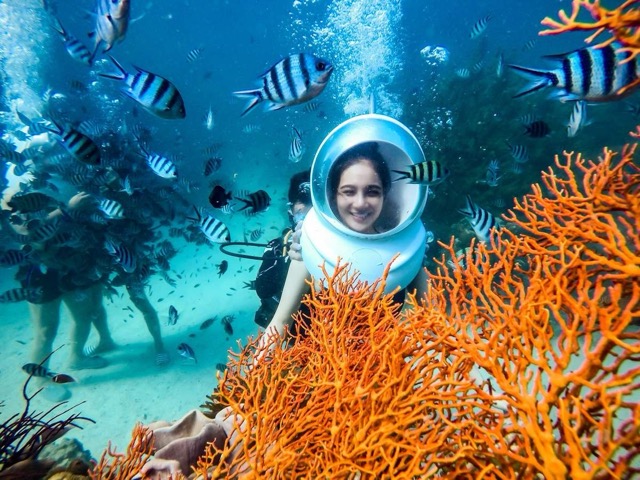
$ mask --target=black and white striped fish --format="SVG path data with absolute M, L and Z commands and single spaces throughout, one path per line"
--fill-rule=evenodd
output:
M 64 128 L 54 121 L 52 122 L 55 128 L 49 126 L 49 130 L 57 136 L 58 143 L 63 146 L 68 153 L 78 160 L 89 165 L 95 166 L 100 164 L 101 157 L 99 148 L 92 139 L 75 129 L 69 127 Z
M 293 128 L 292 137 L 289 150 L 289 160 L 293 163 L 298 163 L 302 158 L 304 154 L 305 150 L 304 146 L 302 142 L 302 137 L 298 130 L 294 126 Z
M 230 241 L 230 235 L 229 230 L 223 222 L 210 215 L 202 215 L 198 209 L 195 209 L 196 213 L 196 218 L 189 217 L 187 218 L 198 224 L 203 234 L 213 243 L 226 243 Z
M 30 375 L 35 377 L 48 378 L 52 378 L 57 374 L 44 366 L 36 363 L 28 363 L 22 366 L 22 370 Z
M 110 239 L 106 239 L 104 245 L 108 253 L 115 258 L 118 264 L 122 267 L 125 272 L 130 273 L 134 272 L 136 269 L 136 259 L 132 252 L 124 245 L 116 242 Z
M 527 147 L 519 144 L 515 145 L 511 145 L 507 140 L 506 143 L 510 150 L 511 155 L 517 163 L 527 163 L 529 160 L 529 155 Z
M 467 217 L 478 239 L 482 241 L 489 242 L 493 228 L 496 227 L 496 220 L 492 214 L 474 203 L 469 195 L 466 195 L 466 207 L 457 211 Z
M 550 70 L 538 70 L 515 65 L 508 66 L 530 81 L 525 87 L 516 94 L 514 98 L 523 96 L 548 87 L 552 87 L 556 90 L 551 96 L 562 101 L 586 100 L 593 101 L 604 101 L 617 98 L 621 95 L 629 93 L 629 89 L 637 87 L 640 83 L 635 84 L 640 74 L 640 64 L 638 59 L 634 58 L 624 63 L 631 53 L 618 51 L 624 46 L 619 42 L 615 41 L 599 49 L 595 46 L 582 48 L 566 54 L 552 55 L 543 57 L 558 63 L 558 68 Z
M 12 249 L 4 251 L 0 256 L 0 267 L 11 267 L 23 264 L 30 257 L 32 249 L 28 246 L 24 246 L 21 250 Z
M 308 53 L 299 53 L 284 58 L 267 70 L 260 78 L 262 85 L 257 89 L 233 92 L 236 96 L 252 98 L 242 114 L 243 116 L 262 101 L 268 102 L 267 110 L 277 110 L 288 106 L 302 103 L 313 99 L 323 91 L 334 69 L 333 65 L 328 61 Z
M 124 219 L 124 209 L 122 205 L 118 202 L 114 200 L 110 199 L 102 199 L 98 205 L 98 209 L 104 213 L 108 218 L 113 219 Z
M 168 80 L 160 76 L 136 67 L 136 74 L 129 74 L 114 58 L 110 56 L 112 61 L 120 73 L 112 74 L 99 73 L 99 75 L 108 78 L 125 82 L 127 87 L 123 88 L 123 92 L 142 106 L 151 113 L 166 119 L 180 119 L 185 118 L 186 112 L 183 99 L 177 88 Z
M 455 71 L 455 73 L 458 77 L 463 78 L 469 78 L 471 74 L 471 71 L 467 68 L 457 68 Z
M 14 195 L 7 201 L 7 205 L 13 212 L 32 213 L 40 211 L 51 206 L 57 205 L 58 202 L 53 198 L 40 192 L 28 192 L 26 193 L 18 193 Z
M 130 13 L 130 0 L 97 0 L 95 16 L 96 22 L 94 31 L 90 32 L 89 36 L 94 37 L 95 45 L 92 56 L 94 58 L 101 44 L 104 44 L 103 53 L 109 51 L 116 42 L 123 40 L 128 28 Z
M 43 292 L 41 287 L 36 288 L 32 288 L 18 287 L 6 291 L 0 294 L 0 303 L 14 303 L 24 301 L 33 302 L 38 302 L 41 297 Z
M 63 40 L 66 50 L 73 59 L 81 63 L 91 66 L 93 59 L 93 55 L 86 46 L 75 37 L 66 31 L 60 22 L 59 19 L 53 16 L 55 30 L 59 33 Z
M 59 224 L 58 217 L 55 218 L 45 223 L 43 223 L 34 228 L 33 229 L 29 228 L 29 237 L 30 241 L 39 242 L 37 243 L 44 242 L 50 239 L 57 233 Z
M 486 29 L 491 18 L 491 15 L 487 15 L 476 21 L 476 22 L 472 27 L 469 35 L 472 40 L 482 35 Z
M 216 171 L 219 170 L 222 164 L 222 159 L 219 157 L 211 157 L 213 158 L 208 158 L 205 162 L 204 171 L 204 175 L 207 176 Z
M 246 204 L 238 211 L 242 211 L 248 209 L 248 214 L 254 214 L 265 211 L 269 207 L 271 199 L 267 192 L 263 190 L 259 190 L 245 196 L 248 198 L 242 198 L 236 197 L 236 199 L 241 201 Z
M 428 185 L 434 185 L 439 183 L 446 179 L 450 173 L 448 169 L 444 167 L 437 161 L 433 160 L 429 160 L 416 164 L 412 164 L 407 171 L 392 170 L 392 171 L 401 175 L 402 176 L 392 181 L 396 182 L 400 180 L 409 179 L 409 183 Z
M 148 165 L 156 175 L 166 179 L 175 179 L 177 176 L 177 168 L 174 162 L 166 157 L 159 154 L 147 151 L 145 146 L 141 144 L 140 147 L 145 157 L 145 159 Z
M 202 54 L 203 48 L 195 48 L 191 50 L 190 50 L 187 55 L 187 60 L 190 64 L 191 63 L 197 60 L 200 56 Z

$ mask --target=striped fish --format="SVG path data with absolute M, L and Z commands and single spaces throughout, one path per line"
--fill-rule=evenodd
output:
M 130 0 L 97 0 L 96 9 L 96 22 L 94 31 L 89 34 L 90 37 L 94 37 L 95 45 L 92 57 L 95 57 L 99 47 L 103 42 L 105 46 L 102 53 L 109 51 L 116 42 L 123 40 L 128 28 L 130 13 Z
M 34 363 L 28 363 L 22 366 L 22 370 L 32 376 L 37 377 L 48 378 L 52 378 L 57 374 L 50 370 L 46 367 L 42 365 Z
M 222 159 L 219 157 L 211 157 L 213 158 L 208 158 L 205 163 L 204 170 L 204 175 L 207 176 L 216 171 L 219 170 L 222 164 Z
M 27 260 L 31 253 L 31 248 L 27 246 L 20 250 L 12 249 L 8 250 L 0 254 L 0 267 L 11 267 L 19 265 L 23 263 Z
M 226 243 L 230 241 L 230 235 L 229 230 L 223 222 L 210 215 L 202 215 L 198 209 L 195 209 L 196 214 L 196 218 L 188 217 L 188 219 L 196 222 L 199 226 L 203 234 L 213 243 Z
M 474 39 L 482 35 L 486 29 L 492 16 L 488 15 L 476 21 L 476 22 L 472 27 L 470 33 L 470 39 Z
M 236 199 L 241 201 L 246 204 L 238 211 L 242 211 L 248 209 L 248 214 L 254 214 L 265 211 L 269 207 L 271 198 L 266 191 L 262 190 L 258 190 L 245 196 L 249 198 L 242 198 L 236 197 Z
M 111 240 L 106 238 L 104 245 L 108 253 L 115 258 L 118 264 L 122 267 L 125 272 L 130 273 L 134 272 L 136 269 L 136 258 L 128 248 L 122 244 L 118 244 Z
M 156 153 L 148 152 L 142 143 L 140 147 L 143 152 L 148 165 L 156 175 L 166 179 L 173 179 L 177 178 L 177 168 L 175 164 L 166 157 Z
M 20 193 L 13 195 L 7 204 L 13 212 L 18 211 L 22 213 L 32 213 L 40 211 L 50 206 L 57 205 L 58 202 L 53 198 L 40 192 L 30 192 L 26 193 Z
M 54 21 L 54 29 L 61 35 L 65 47 L 70 56 L 75 60 L 86 65 L 91 66 L 93 61 L 93 56 L 89 49 L 75 37 L 67 32 L 63 27 L 60 21 L 55 17 L 53 17 Z
M 190 50 L 187 55 L 187 60 L 190 64 L 191 63 L 197 60 L 201 56 L 203 49 L 204 48 L 195 48 L 191 50 Z
M 124 69 L 114 58 L 110 56 L 112 61 L 120 73 L 112 74 L 99 73 L 99 75 L 108 78 L 125 82 L 127 87 L 123 88 L 124 93 L 142 106 L 151 113 L 165 119 L 180 119 L 185 118 L 186 112 L 183 99 L 177 88 L 168 80 L 160 76 L 136 67 L 136 74 L 127 73 Z
M 528 149 L 523 145 L 512 145 L 507 141 L 506 143 L 510 150 L 512 156 L 516 162 L 521 164 L 529 162 L 529 156 Z
M 392 171 L 401 175 L 402 176 L 392 181 L 394 182 L 406 179 L 410 179 L 409 183 L 427 185 L 435 185 L 445 180 L 450 173 L 448 169 L 435 160 L 431 160 L 411 165 L 407 171 L 392 170 Z
M 99 202 L 98 209 L 104 213 L 108 218 L 113 219 L 120 219 L 124 218 L 124 209 L 122 205 L 118 202 L 114 200 L 110 199 L 104 199 Z
M 297 163 L 301 160 L 303 155 L 305 151 L 304 147 L 302 143 L 302 137 L 298 130 L 294 126 L 293 128 L 292 138 L 289 150 L 289 160 L 293 163 Z
M 37 302 L 41 297 L 43 292 L 41 287 L 35 288 L 30 288 L 18 287 L 6 291 L 0 294 L 0 303 L 14 303 L 24 301 L 33 302 Z
M 618 52 L 623 46 L 619 41 L 615 41 L 610 44 L 601 48 L 593 46 L 579 49 L 569 53 L 543 57 L 558 63 L 558 68 L 550 70 L 537 70 L 515 65 L 508 66 L 530 81 L 525 87 L 516 94 L 514 99 L 548 87 L 554 87 L 555 91 L 551 96 L 562 101 L 586 100 L 593 101 L 607 101 L 628 93 L 640 84 L 634 84 L 638 79 L 640 72 L 640 65 L 636 57 L 624 63 L 629 56 L 629 52 Z
M 493 227 L 496 227 L 496 220 L 492 214 L 474 203 L 469 195 L 466 195 L 466 207 L 457 211 L 466 216 L 469 220 L 477 238 L 481 241 L 488 242 L 491 236 Z
M 39 243 L 44 242 L 52 238 L 57 233 L 58 229 L 58 222 L 57 217 L 49 222 L 41 224 L 33 230 L 29 230 L 29 240 Z
M 242 113 L 242 117 L 255 107 L 260 102 L 268 102 L 267 110 L 277 110 L 289 106 L 306 102 L 318 96 L 324 89 L 334 69 L 333 65 L 327 61 L 314 55 L 306 53 L 299 53 L 284 58 L 270 68 L 260 77 L 261 88 L 234 92 L 236 96 L 252 98 L 250 102 Z
M 64 128 L 54 121 L 52 122 L 55 128 L 49 126 L 49 130 L 57 136 L 58 143 L 70 154 L 76 159 L 89 165 L 95 166 L 100 164 L 101 157 L 99 148 L 92 139 L 73 128 Z

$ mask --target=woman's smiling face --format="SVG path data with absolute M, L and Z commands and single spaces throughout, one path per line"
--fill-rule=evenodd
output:
M 382 211 L 384 196 L 382 181 L 369 160 L 362 158 L 342 172 L 337 191 L 336 203 L 339 216 L 343 223 L 351 229 L 357 232 L 366 234 L 375 233 L 374 224 L 378 219 Z

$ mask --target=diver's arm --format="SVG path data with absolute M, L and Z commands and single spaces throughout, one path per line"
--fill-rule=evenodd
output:
M 274 334 L 278 335 L 280 338 L 284 337 L 285 331 L 290 328 L 293 321 L 292 315 L 299 307 L 303 296 L 308 290 L 309 286 L 306 281 L 310 276 L 303 261 L 291 261 L 288 271 L 280 301 L 272 319 L 263 334 L 258 341 L 256 357 L 254 359 L 254 364 L 261 360 L 268 352 L 267 345 L 270 345 L 269 350 L 276 343 L 271 343 L 270 340 Z
M 300 305 L 302 298 L 309 288 L 307 281 L 310 275 L 303 261 L 291 261 L 287 274 L 280 301 L 272 319 L 267 327 L 265 332 L 267 335 L 275 333 L 282 337 L 285 332 L 285 328 L 290 328 L 293 320 L 292 315 L 296 312 Z

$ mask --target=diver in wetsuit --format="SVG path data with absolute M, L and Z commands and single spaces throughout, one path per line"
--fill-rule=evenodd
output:
M 262 257 L 262 262 L 255 281 L 255 289 L 261 301 L 261 305 L 256 312 L 254 320 L 261 327 L 265 328 L 269 323 L 278 305 L 289 266 L 290 259 L 288 253 L 291 241 L 291 236 L 297 224 L 302 221 L 304 217 L 311 207 L 311 197 L 309 181 L 311 172 L 307 170 L 296 174 L 291 178 L 288 194 L 289 218 L 291 226 L 285 229 L 281 236 L 270 241 Z

